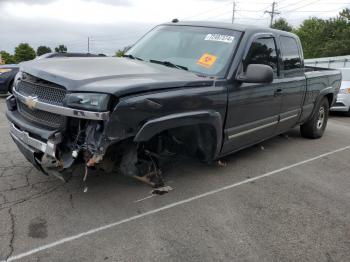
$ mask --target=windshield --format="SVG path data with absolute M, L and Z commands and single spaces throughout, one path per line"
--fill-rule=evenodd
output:
M 184 26 L 158 26 L 146 35 L 129 50 L 126 54 L 147 61 L 169 62 L 164 65 L 173 64 L 183 69 L 187 69 L 196 73 L 212 76 L 223 77 L 225 74 L 238 40 L 240 36 L 240 32 L 232 30 L 224 29 L 200 27 Z

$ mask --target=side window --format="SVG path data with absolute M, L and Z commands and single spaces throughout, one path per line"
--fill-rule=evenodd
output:
M 280 36 L 282 37 L 280 37 L 281 44 L 282 54 L 285 73 L 290 75 L 291 74 L 300 73 L 301 71 L 301 59 L 299 50 L 298 45 L 295 39 L 291 37 Z
M 271 66 L 276 74 L 277 74 L 278 70 L 278 62 L 275 42 L 273 38 L 259 38 L 253 42 L 251 46 L 245 61 L 244 64 L 244 71 L 246 70 L 249 64 L 262 64 L 266 65 Z

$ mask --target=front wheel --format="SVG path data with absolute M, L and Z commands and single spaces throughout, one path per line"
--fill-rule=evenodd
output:
M 327 98 L 323 98 L 317 105 L 317 108 L 315 113 L 311 119 L 310 119 L 300 127 L 301 133 L 302 136 L 308 138 L 316 139 L 322 137 L 326 128 L 328 120 L 329 114 L 329 103 Z
M 9 85 L 8 90 L 8 92 L 11 94 L 13 94 L 14 83 L 13 79 Z

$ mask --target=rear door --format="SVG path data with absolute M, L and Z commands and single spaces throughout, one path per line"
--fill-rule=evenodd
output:
M 242 60 L 243 72 L 249 64 L 263 64 L 271 66 L 274 71 L 275 80 L 271 83 L 264 83 L 258 84 L 254 83 L 234 83 L 228 87 L 228 104 L 227 117 L 225 125 L 225 140 L 222 153 L 225 154 L 256 143 L 273 135 L 277 126 L 279 117 L 281 102 L 281 97 L 277 95 L 280 89 L 278 58 L 278 53 L 276 47 L 276 39 L 272 36 L 256 36 L 252 43 L 246 52 L 246 57 Z
M 297 123 L 300 116 L 304 97 L 306 90 L 306 79 L 302 62 L 302 52 L 299 44 L 295 38 L 287 36 L 279 36 L 279 42 L 280 46 L 282 63 L 281 69 L 281 96 L 282 100 L 280 118 L 277 130 L 277 133 L 281 133 L 290 129 Z

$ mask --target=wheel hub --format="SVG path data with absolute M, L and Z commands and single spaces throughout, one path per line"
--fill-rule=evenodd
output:
M 323 126 L 325 119 L 325 111 L 324 107 L 321 107 L 319 111 L 317 125 L 317 129 L 321 129 Z

